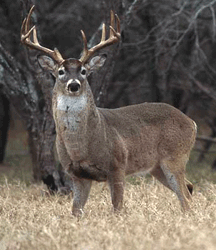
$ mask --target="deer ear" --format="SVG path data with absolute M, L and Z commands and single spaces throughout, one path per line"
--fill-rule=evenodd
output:
M 104 64 L 106 60 L 106 56 L 104 55 L 99 55 L 101 56 L 96 56 L 91 59 L 85 66 L 89 69 L 89 73 L 90 73 L 95 70 L 96 70 L 104 65 Z
M 55 77 L 56 66 L 57 68 L 57 63 L 51 58 L 47 56 L 43 55 L 42 56 L 38 56 L 38 61 L 40 66 L 44 69 L 51 72 Z

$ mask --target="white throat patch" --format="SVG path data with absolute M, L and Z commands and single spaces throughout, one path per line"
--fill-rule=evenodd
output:
M 65 132 L 69 132 L 75 142 L 77 140 L 74 136 L 81 130 L 82 130 L 82 134 L 85 134 L 86 130 L 86 122 L 88 110 L 87 99 L 86 95 L 76 96 L 70 97 L 72 96 L 62 95 L 61 95 L 57 97 L 57 107 L 58 125 L 63 128 Z
M 69 112 L 73 112 L 78 113 L 84 109 L 86 109 L 87 101 L 87 97 L 85 95 L 77 96 L 73 96 L 73 97 L 65 95 L 61 95 L 57 97 L 57 110 Z

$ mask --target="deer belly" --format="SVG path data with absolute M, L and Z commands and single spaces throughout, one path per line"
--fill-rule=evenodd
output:
M 130 174 L 137 173 L 141 172 L 146 173 L 150 172 L 157 164 L 158 162 L 158 157 L 157 148 L 155 147 L 150 147 L 149 145 L 143 144 L 142 143 L 142 147 L 135 147 L 130 149 L 128 155 L 127 163 L 126 174 Z

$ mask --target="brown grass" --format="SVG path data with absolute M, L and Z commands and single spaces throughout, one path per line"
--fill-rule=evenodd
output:
M 118 215 L 113 214 L 111 210 L 111 205 L 109 192 L 107 187 L 102 184 L 95 184 L 92 189 L 90 198 L 85 208 L 85 212 L 82 218 L 78 220 L 71 215 L 71 197 L 58 195 L 49 197 L 43 185 L 32 185 L 28 186 L 24 183 L 8 184 L 6 179 L 4 184 L 0 186 L 0 250 L 11 249 L 59 249 L 63 250 L 72 249 L 94 250 L 99 249 L 171 249 L 197 249 L 216 249 L 216 185 L 208 182 L 203 182 L 197 185 L 193 199 L 193 206 L 191 212 L 185 215 L 181 212 L 179 203 L 176 196 L 170 191 L 152 179 L 148 182 L 141 180 L 139 185 L 135 185 L 127 183 L 126 188 L 124 210 Z

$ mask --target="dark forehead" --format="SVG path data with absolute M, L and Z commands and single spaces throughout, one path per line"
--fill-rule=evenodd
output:
M 63 66 L 68 70 L 72 70 L 76 69 L 79 70 L 81 68 L 82 64 L 79 60 L 72 58 L 68 58 L 70 59 L 66 59 L 63 63 Z

